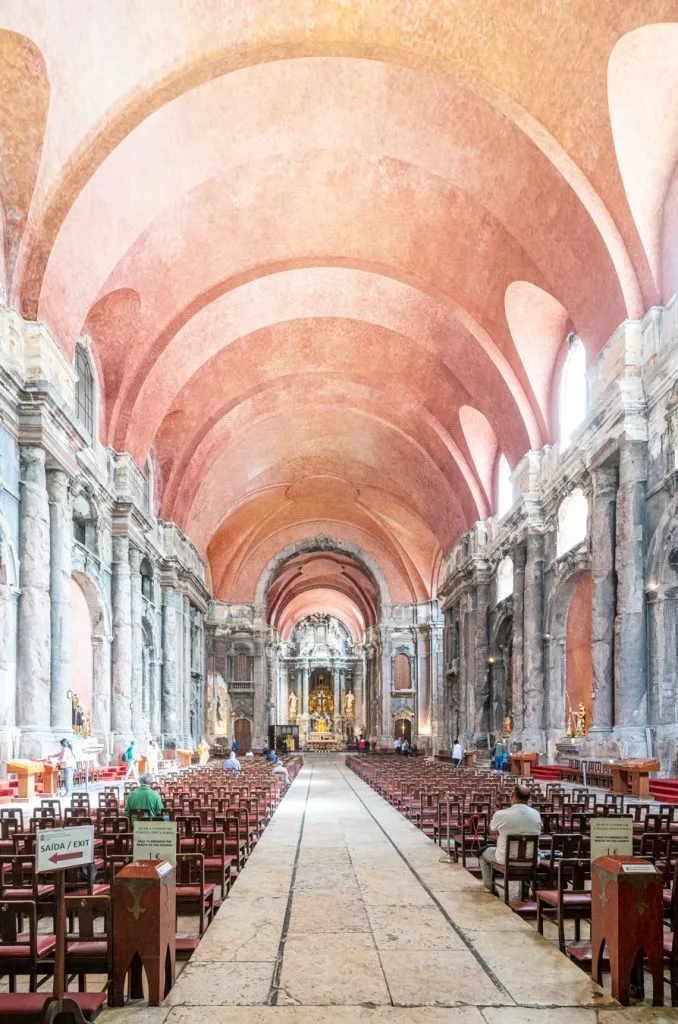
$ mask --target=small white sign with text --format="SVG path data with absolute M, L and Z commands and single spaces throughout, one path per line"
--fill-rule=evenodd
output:
M 94 844 L 93 827 L 89 825 L 58 829 L 37 830 L 36 849 L 37 872 L 42 873 L 82 866 L 91 863 L 94 859 Z
M 133 824 L 133 854 L 134 860 L 163 860 L 176 867 L 177 843 L 177 826 L 175 822 L 139 820 Z
M 605 856 L 633 856 L 633 818 L 624 816 L 622 817 L 595 817 L 590 820 L 591 862 Z

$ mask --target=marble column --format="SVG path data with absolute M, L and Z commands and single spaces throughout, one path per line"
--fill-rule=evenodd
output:
M 16 712 L 16 673 L 18 592 L 16 587 L 6 582 L 0 584 L 0 763 L 15 756 Z
M 644 575 L 646 540 L 647 447 L 645 442 L 623 441 L 620 450 L 619 475 L 616 510 L 616 540 L 615 567 L 617 579 L 617 611 L 615 627 L 615 691 L 614 695 L 615 729 L 621 741 L 623 755 L 646 754 L 645 729 L 648 723 L 648 685 Z
M 526 551 L 524 543 L 518 543 L 512 553 L 514 572 L 513 609 L 513 655 L 512 706 L 511 711 L 513 722 L 512 734 L 516 737 L 521 737 L 524 725 L 524 602 Z
M 71 635 L 72 629 L 71 592 L 73 525 L 69 491 L 70 480 L 68 474 L 58 468 L 47 472 L 47 483 L 50 517 L 50 587 L 51 609 L 51 727 L 67 736 L 72 730 L 72 704 L 67 694 L 71 687 Z
M 124 747 L 132 737 L 132 642 L 130 544 L 128 536 L 114 536 L 112 546 L 113 552 L 112 567 L 113 645 L 112 687 L 112 713 L 111 717 L 116 746 L 120 748 Z
M 543 749 L 542 732 L 544 725 L 544 641 L 543 632 L 544 610 L 544 537 L 542 533 L 532 532 L 527 536 L 526 552 L 524 598 L 524 630 L 523 637 L 524 659 L 524 743 L 535 749 Z
M 336 718 L 342 716 L 341 695 L 341 670 L 335 667 L 333 672 L 334 704 L 334 717 Z
M 486 740 L 487 733 L 490 727 L 489 721 L 490 703 L 490 682 L 488 662 L 488 610 L 490 591 L 489 580 L 482 578 L 476 584 L 474 634 L 475 695 L 474 738 L 481 743 Z
M 353 672 L 355 703 L 355 713 L 354 730 L 356 737 L 365 725 L 365 696 L 364 673 L 364 654 L 360 660 L 355 663 Z
M 42 449 L 31 446 L 20 446 L 20 517 L 19 528 L 20 550 L 20 592 L 18 622 L 17 723 L 22 730 L 20 752 L 23 757 L 42 756 L 49 752 L 50 734 L 51 605 L 50 596 L 50 518 L 45 468 L 45 454 Z
M 593 693 L 591 734 L 610 733 L 614 723 L 614 641 L 616 588 L 615 565 L 615 525 L 618 473 L 616 467 L 601 466 L 593 471 L 593 487 L 591 513 L 592 636 Z
M 162 634 L 163 652 L 162 675 L 162 703 L 161 724 L 166 743 L 179 743 L 180 737 L 178 697 L 179 685 L 178 638 L 180 624 L 182 596 L 177 591 L 167 588 L 162 588 L 163 630 Z
M 142 601 L 141 552 L 134 546 L 129 547 L 130 583 L 131 634 L 131 720 L 133 732 L 138 741 L 144 738 L 148 721 L 144 716 L 144 702 L 143 685 L 144 681 L 143 660 L 143 636 L 142 623 L 143 605 Z
M 302 690 L 301 713 L 305 715 L 309 714 L 309 665 L 304 665 L 302 669 Z
M 426 743 L 431 732 L 431 697 L 430 674 L 430 631 L 428 626 L 418 628 L 417 639 L 417 704 L 418 732 L 420 736 L 426 737 Z
M 285 725 L 289 723 L 289 667 L 287 661 L 281 659 L 280 666 L 280 704 L 278 716 L 278 722 Z
M 188 597 L 184 595 L 183 604 L 183 633 L 182 642 L 183 664 L 183 697 L 181 706 L 183 710 L 183 734 L 190 747 L 194 739 L 191 730 L 191 710 L 195 711 L 195 703 L 193 699 L 193 685 L 191 651 L 191 606 Z M 198 722 L 194 723 L 194 728 L 198 729 Z
M 98 634 L 92 636 L 93 652 L 93 680 L 92 719 L 93 731 L 96 736 L 104 739 L 107 743 L 111 728 L 111 642 L 109 637 Z

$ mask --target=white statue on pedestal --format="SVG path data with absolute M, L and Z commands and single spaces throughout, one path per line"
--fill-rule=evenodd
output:
M 344 713 L 346 717 L 353 717 L 355 710 L 355 695 L 351 692 L 345 693 L 344 704 Z
M 298 708 L 298 700 L 295 692 L 293 691 L 289 694 L 288 703 L 288 714 L 289 720 L 292 724 L 296 723 Z

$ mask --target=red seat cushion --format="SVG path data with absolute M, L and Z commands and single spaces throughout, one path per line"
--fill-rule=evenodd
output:
M 67 957 L 70 959 L 88 959 L 99 958 L 106 959 L 108 950 L 108 944 L 106 940 L 100 940 L 84 941 L 76 940 L 78 941 L 69 942 L 67 948 Z
M 591 896 L 587 893 L 584 894 L 577 892 L 570 893 L 566 892 L 563 895 L 563 904 L 566 906 L 579 906 L 586 907 L 590 905 L 591 901 Z M 553 907 L 557 907 L 558 903 L 558 894 L 557 890 L 540 890 L 537 894 L 539 900 Z
M 11 958 L 21 958 L 26 959 L 30 957 L 30 949 L 27 936 L 24 943 L 0 945 L 0 960 L 6 957 Z M 56 943 L 54 936 L 44 935 L 46 936 L 38 936 L 36 945 L 38 957 L 43 957 L 49 955 L 54 951 Z
M 44 991 L 34 993 L 24 992 L 16 993 L 0 992 L 0 1017 L 6 1017 L 20 1018 L 24 1016 L 31 1021 L 40 1019 L 47 996 Z M 73 1000 L 78 1004 L 86 1019 L 91 1020 L 97 1015 L 107 1002 L 107 993 L 82 993 L 68 992 L 68 998 Z
M 663 945 L 664 953 L 670 955 L 672 954 L 673 934 L 672 932 L 663 932 Z
M 2 899 L 13 900 L 31 900 L 33 897 L 33 888 L 26 888 L 8 889 L 4 890 Z M 37 894 L 39 899 L 46 899 L 54 894 L 54 885 L 39 885 L 37 888 Z

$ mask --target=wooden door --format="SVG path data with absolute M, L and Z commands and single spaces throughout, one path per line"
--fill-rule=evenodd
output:
M 235 719 L 234 728 L 234 732 L 235 738 L 238 744 L 238 757 L 242 756 L 251 750 L 251 723 L 247 718 Z

